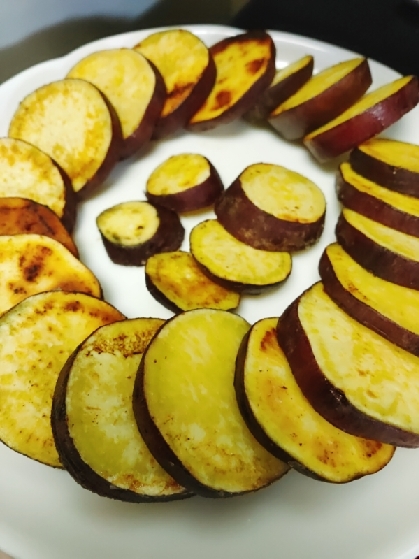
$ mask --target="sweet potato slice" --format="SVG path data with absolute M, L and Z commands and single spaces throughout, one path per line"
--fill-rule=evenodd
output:
M 27 96 L 21 101 L 10 122 L 8 135 L 13 138 L 21 139 L 33 144 L 45 152 L 64 169 L 71 181 L 74 190 L 79 198 L 88 197 L 96 188 L 102 184 L 121 156 L 122 134 L 119 120 L 113 108 L 100 91 L 92 83 L 79 79 L 63 79 L 42 86 Z
M 356 321 L 336 305 L 324 291 L 323 286 L 320 282 L 310 288 L 287 308 L 278 324 L 277 335 L 295 378 L 303 393 L 315 410 L 333 425 L 353 435 L 378 441 L 395 446 L 419 447 L 419 379 L 418 374 L 419 358 L 405 351 Z
M 275 75 L 270 85 L 260 96 L 255 105 L 244 114 L 244 118 L 250 122 L 257 123 L 264 122 L 272 111 L 299 90 L 312 76 L 314 64 L 314 58 L 310 55 L 306 55 L 280 69 L 276 70 Z
M 419 238 L 402 233 L 368 218 L 349 209 L 343 209 L 336 227 L 336 236 L 339 243 L 350 256 L 363 267 L 375 275 L 387 281 L 406 287 L 419 290 Z
M 52 238 L 64 245 L 74 256 L 78 257 L 78 250 L 72 238 L 56 214 L 48 207 L 32 200 L 18 197 L 0 197 L 0 236 L 4 235 L 9 236 L 20 234 L 33 234 L 44 235 Z
M 60 291 L 50 291 L 28 297 L 0 318 L 0 334 L 2 341 L 0 349 L 0 359 L 2 366 L 0 377 L 0 440 L 14 450 L 42 463 L 56 467 L 62 467 L 54 442 L 50 422 L 53 395 L 58 376 L 67 358 L 84 339 L 100 326 L 125 318 L 120 312 L 106 302 L 85 294 Z
M 240 295 L 235 291 L 228 289 L 212 280 L 204 273 L 191 254 L 183 251 L 176 251 L 157 254 L 147 259 L 145 266 L 145 280 L 147 288 L 154 298 L 170 310 L 177 312 L 203 308 L 209 308 L 221 310 L 233 310 L 238 307 L 240 300 Z
M 404 76 L 368 93 L 339 116 L 304 137 L 303 142 L 306 147 L 320 163 L 342 155 L 362 143 L 377 135 L 400 119 L 417 105 L 419 101 L 419 88 L 417 76 Z
M 322 234 L 325 219 L 326 205 L 324 194 L 315 183 L 300 174 L 278 165 L 259 163 L 248 166 L 226 190 L 215 205 L 215 213 L 220 224 L 232 235 L 244 243 L 254 248 L 269 251 L 295 251 L 304 249 L 315 243 Z
M 10 236 L 0 236 L 0 274 L 2 281 L 0 288 L 0 315 L 19 302 L 31 295 L 45 291 L 60 289 L 68 291 L 76 291 L 86 293 L 95 297 L 101 297 L 102 293 L 100 284 L 93 272 L 82 263 L 59 242 L 49 237 L 35 234 L 23 234 Z
M 367 179 L 382 186 L 401 193 L 419 198 L 419 145 L 417 145 L 393 139 L 380 137 L 370 139 L 352 150 L 350 154 L 350 163 L 353 170 Z
M 312 77 L 293 95 L 282 103 L 276 106 L 268 116 L 268 120 L 272 127 L 284 137 L 289 140 L 295 140 L 300 138 L 338 116 L 360 99 L 370 86 L 372 82 L 368 59 L 361 57 L 346 60 L 323 70 Z
M 62 464 L 74 479 L 83 487 L 102 496 L 132 502 L 145 502 L 162 501 L 183 498 L 191 495 L 165 472 L 150 453 L 137 428 L 132 406 L 132 397 L 134 381 L 139 363 L 150 340 L 164 321 L 156 318 L 139 318 L 119 321 L 100 327 L 81 344 L 77 348 L 66 362 L 58 377 L 52 403 L 51 421 L 55 444 Z
M 221 226 L 218 221 L 209 219 L 202 222 L 195 226 L 190 233 L 190 248 L 192 255 L 209 277 L 231 289 L 244 293 L 257 294 L 278 285 L 288 278 L 291 272 L 292 260 L 289 252 L 273 252 L 256 249 L 236 239 Z
M 252 436 L 243 419 L 237 405 L 233 384 L 236 354 L 243 337 L 250 327 L 243 318 L 228 312 L 208 309 L 199 309 L 180 314 L 165 323 L 150 343 L 141 362 L 135 383 L 133 401 L 134 411 L 140 431 L 151 451 L 160 463 L 180 484 L 204 497 L 217 497 L 232 496 L 259 489 L 275 481 L 287 471 L 288 467 L 265 450 Z
M 69 178 L 49 156 L 35 146 L 21 140 L 10 138 L 0 138 L 0 197 L 20 197 L 33 200 L 50 208 L 59 218 L 68 231 L 73 231 L 76 214 L 76 198 Z
M 184 237 L 184 229 L 179 218 L 178 214 L 166 208 L 157 206 L 145 201 L 131 201 L 118 204 L 101 212 L 95 221 L 100 232 L 104 246 L 111 260 L 116 264 L 128 266 L 143 266 L 148 258 L 156 253 L 177 250 L 180 246 Z
M 214 60 L 217 72 L 215 84 L 205 101 L 188 122 L 187 129 L 194 131 L 205 131 L 222 124 L 226 124 L 242 116 L 246 111 L 252 107 L 262 93 L 271 83 L 275 74 L 275 46 L 269 34 L 263 31 L 250 31 L 245 33 L 226 38 L 210 47 L 210 52 Z
M 346 162 L 340 165 L 336 178 L 336 188 L 339 201 L 346 207 L 366 216 L 389 227 L 410 235 L 419 237 L 419 199 L 393 191 L 367 179 L 354 172 L 350 164 Z
M 217 198 L 222 194 L 224 187 L 217 170 L 207 158 L 197 153 L 181 153 L 170 157 L 162 162 L 150 175 L 146 184 L 146 197 L 150 202 L 170 209 L 179 213 L 201 210 L 212 206 Z
M 171 134 L 185 125 L 202 104 L 214 85 L 216 74 L 215 64 L 207 46 L 193 33 L 184 29 L 168 29 L 151 34 L 139 43 L 135 45 L 134 49 L 142 54 L 156 66 L 164 79 L 167 95 L 160 117 L 157 122 L 153 134 L 153 138 L 161 138 Z
M 341 246 L 335 243 L 328 246 L 323 253 L 319 265 L 319 269 L 325 292 L 348 314 L 356 320 L 405 350 L 419 356 L 419 326 L 416 315 L 411 309 L 419 308 L 419 292 L 413 289 L 409 289 L 384 280 L 375 276 L 361 266 L 347 254 Z
M 160 116 L 166 97 L 166 91 L 163 79 L 160 74 L 141 53 L 131 49 L 122 48 L 97 51 L 83 58 L 70 71 L 66 77 L 84 79 L 96 85 L 105 95 L 115 109 L 121 123 L 123 140 L 121 156 L 128 157 L 139 150 L 150 140 L 157 120 Z
M 255 437 L 267 450 L 302 473 L 319 480 L 335 483 L 345 483 L 379 471 L 388 464 L 394 453 L 394 447 L 375 441 L 357 437 L 346 433 L 332 425 L 316 412 L 302 393 L 294 377 L 276 336 L 278 318 L 265 318 L 256 323 L 245 337 L 241 345 L 236 363 L 235 385 L 239 406 L 248 426 Z

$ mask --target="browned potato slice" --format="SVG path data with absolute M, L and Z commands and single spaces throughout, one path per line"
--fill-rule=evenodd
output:
M 326 209 L 325 197 L 319 187 L 302 175 L 278 165 L 261 163 L 248 166 L 227 189 L 215 205 L 215 213 L 220 224 L 232 235 L 244 243 L 254 248 L 269 251 L 294 251 L 301 250 L 315 243 L 322 234 Z
M 128 157 L 136 152 L 150 140 L 157 120 L 160 116 L 166 97 L 165 85 L 160 74 L 147 60 L 144 56 L 132 49 L 122 48 L 94 52 L 81 60 L 70 70 L 67 77 L 84 79 L 96 85 L 105 95 L 115 109 L 121 123 L 123 139 L 121 157 Z
M 279 342 L 289 362 L 292 371 L 303 393 L 315 410 L 333 425 L 353 435 L 379 441 L 396 446 L 419 447 L 419 379 L 418 374 L 419 358 L 398 347 L 352 318 L 337 306 L 324 292 L 323 285 L 319 281 L 288 307 L 278 324 L 277 331 Z
M 142 54 L 154 64 L 160 72 L 164 80 L 167 93 L 167 97 L 153 134 L 153 138 L 162 138 L 183 127 L 202 104 L 211 90 L 215 81 L 216 71 L 214 62 L 206 45 L 196 35 L 185 29 L 168 29 L 151 34 L 133 48 Z
M 385 280 L 410 288 L 419 290 L 419 238 L 402 233 L 368 218 L 349 209 L 343 209 L 338 221 L 336 229 L 336 236 L 338 241 L 344 249 L 355 261 L 375 275 Z
M 75 480 L 85 488 L 102 496 L 132 502 L 144 502 L 163 501 L 183 498 L 191 495 L 165 472 L 150 453 L 137 428 L 132 406 L 132 397 L 134 381 L 139 363 L 150 340 L 164 321 L 156 318 L 138 318 L 111 323 L 99 328 L 76 349 L 65 364 L 58 378 L 53 398 L 51 418 L 54 440 L 62 464 Z
M 268 116 L 269 123 L 285 138 L 289 140 L 296 140 L 326 123 L 339 115 L 360 99 L 370 86 L 372 81 L 368 60 L 362 57 L 356 57 L 326 68 L 309 79 L 297 92 L 282 103 L 276 106 Z
M 232 496 L 259 489 L 280 478 L 289 469 L 285 464 L 271 455 L 253 438 L 242 417 L 237 404 L 233 384 L 236 356 L 240 344 L 250 325 L 242 318 L 229 312 L 209 309 L 199 309 L 180 314 L 165 323 L 150 343 L 141 362 L 135 383 L 133 401 L 134 411 L 140 431 L 151 451 L 162 466 L 182 485 L 204 497 L 217 497 Z
M 240 300 L 240 295 L 236 292 L 216 283 L 206 276 L 191 254 L 183 251 L 176 251 L 157 254 L 147 259 L 145 266 L 145 277 L 146 287 L 156 300 L 174 312 L 185 311 L 200 308 L 210 308 L 222 310 L 233 310 L 238 307 Z
M 405 350 L 419 356 L 419 325 L 416 314 L 411 310 L 419 308 L 419 292 L 413 289 L 409 289 L 379 278 L 361 266 L 347 254 L 340 245 L 333 243 L 326 248 L 320 260 L 319 269 L 325 291 L 335 303 L 356 320 Z
M 76 291 L 86 293 L 95 297 L 101 297 L 102 291 L 98 280 L 89 268 L 82 263 L 65 248 L 61 243 L 49 237 L 35 234 L 22 234 L 10 236 L 0 236 L 0 276 L 2 280 L 0 288 L 0 315 L 19 302 L 31 295 L 45 291 L 60 289 L 68 291 Z
M 336 183 L 338 198 L 344 206 L 351 209 L 387 226 L 410 235 L 419 236 L 419 199 L 393 191 L 369 180 L 354 172 L 349 163 L 344 162 L 340 166 L 337 174 Z
M 0 197 L 0 236 L 6 235 L 10 236 L 20 234 L 31 234 L 44 235 L 52 238 L 64 245 L 74 256 L 78 257 L 78 250 L 72 238 L 56 214 L 47 206 L 38 203 L 32 200 L 18 197 Z
M 9 128 L 9 136 L 29 142 L 45 152 L 64 169 L 71 181 L 74 190 L 79 198 L 85 198 L 96 188 L 102 184 L 118 160 L 121 154 L 122 136 L 119 120 L 113 108 L 100 91 L 92 83 L 79 79 L 63 79 L 40 87 L 22 100 L 12 118 Z
M 42 463 L 56 467 L 61 466 L 52 435 L 50 420 L 53 394 L 58 376 L 67 358 L 84 339 L 100 326 L 125 318 L 122 314 L 106 302 L 85 294 L 60 291 L 50 291 L 28 297 L 0 318 L 0 360 L 2 364 L 2 373 L 0 377 L 0 440 L 14 450 Z
M 294 377 L 276 336 L 277 318 L 265 318 L 255 324 L 242 342 L 236 363 L 235 385 L 239 406 L 249 428 L 259 442 L 273 454 L 304 474 L 319 480 L 335 483 L 345 483 L 379 471 L 390 461 L 394 453 L 394 447 L 375 441 L 353 436 L 333 426 L 314 410 L 302 393 Z
M 109 257 L 114 263 L 127 266 L 143 266 L 148 258 L 156 253 L 177 250 L 180 246 L 184 238 L 184 229 L 179 218 L 178 214 L 166 208 L 157 206 L 145 201 L 131 201 L 118 204 L 105 210 L 97 217 L 96 222 L 102 238 L 103 243 Z
M 377 135 L 394 123 L 416 106 L 419 100 L 419 91 L 418 80 L 416 76 L 405 76 L 384 85 L 367 94 L 336 118 L 305 136 L 303 142 L 308 149 L 320 163 L 342 155 L 360 144 Z
M 48 155 L 34 146 L 26 142 L 12 138 L 0 138 L 0 197 L 20 197 L 32 200 L 50 208 L 59 218 L 69 232 L 73 230 L 76 214 L 76 198 L 69 178 Z
M 224 190 L 223 184 L 217 171 L 210 161 L 205 157 L 196 153 L 181 153 L 170 157 L 161 163 L 150 175 L 146 184 L 146 196 L 149 201 L 177 212 L 182 213 L 204 209 L 212 205 Z
M 419 198 L 419 145 L 412 144 L 397 140 L 386 138 L 372 138 L 352 150 L 350 154 L 350 162 L 351 166 L 355 172 L 369 180 L 383 186 L 401 193 Z
M 273 252 L 256 249 L 236 239 L 221 226 L 218 221 L 209 219 L 200 223 L 193 228 L 190 234 L 190 248 L 192 255 L 209 277 L 215 281 L 220 282 L 228 288 L 245 293 L 257 294 L 267 289 L 278 285 L 288 278 L 291 272 L 292 262 L 290 254 L 286 252 Z
M 294 94 L 311 78 L 314 64 L 314 58 L 310 55 L 306 55 L 281 69 L 277 70 L 270 86 L 262 93 L 254 106 L 243 115 L 246 120 L 256 123 L 264 122 L 270 113 L 277 107 Z
M 252 107 L 262 93 L 271 83 L 275 74 L 275 46 L 269 34 L 263 31 L 252 31 L 226 38 L 209 48 L 218 72 L 215 84 L 205 101 L 189 121 L 187 128 L 194 131 L 205 131 L 230 122 L 242 116 L 246 111 Z

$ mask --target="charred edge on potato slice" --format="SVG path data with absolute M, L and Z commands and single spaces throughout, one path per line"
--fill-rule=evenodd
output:
M 67 291 L 75 291 L 88 294 L 98 298 L 102 297 L 101 285 L 94 273 L 60 243 L 54 239 L 49 237 L 35 234 L 21 234 L 17 235 L 0 236 L 0 274 L 2 278 L 2 285 L 0 289 L 0 314 L 6 311 L 30 295 L 46 291 L 61 289 Z
M 334 426 L 350 434 L 396 446 L 415 448 L 419 446 L 419 429 L 415 431 L 409 428 L 409 410 L 405 406 L 409 404 L 411 413 L 417 388 L 412 384 L 415 380 L 413 371 L 419 366 L 418 358 L 399 348 L 355 321 L 347 315 L 325 294 L 320 281 L 308 289 L 287 308 L 278 323 L 277 332 L 278 339 L 301 391 L 316 411 Z M 337 342 L 346 354 L 341 356 L 339 366 L 344 364 L 352 379 L 358 379 L 358 383 L 365 382 L 366 388 L 359 388 L 352 403 L 349 399 L 344 390 L 337 387 L 325 374 L 330 374 L 339 357 L 333 353 Z M 319 304 L 311 315 L 314 321 L 313 328 L 316 336 L 314 349 L 306 329 L 310 324 L 303 325 L 301 318 L 301 303 L 308 300 L 313 308 L 311 299 L 315 297 L 328 303 L 329 320 L 338 319 L 330 324 L 325 322 L 324 312 L 320 315 Z M 391 410 L 393 401 L 398 421 L 406 421 L 406 428 L 401 427 L 386 421 L 386 413 Z M 317 359 L 322 356 L 325 352 L 333 362 L 327 364 L 323 370 Z M 353 330 L 350 339 L 344 342 L 348 335 L 341 327 L 342 322 Z M 398 394 L 393 394 L 393 387 L 386 388 L 390 377 L 392 382 L 397 384 Z M 340 382 L 346 382 L 345 387 L 354 397 L 353 391 L 346 377 L 341 377 Z M 378 361 L 377 369 L 370 371 L 374 359 Z M 408 375 L 410 388 L 402 386 Z M 398 365 L 406 367 L 402 374 L 398 369 Z M 384 411 L 379 413 L 380 419 L 375 415 L 381 407 Z M 327 333 L 326 329 L 332 327 L 335 331 Z M 322 347 L 318 347 L 321 339 L 325 341 Z M 363 400 L 370 402 L 366 408 L 363 404 Z M 391 364 L 392 360 L 396 362 L 394 370 Z M 417 405 L 411 418 L 417 414 Z M 365 355 L 367 360 L 358 363 Z M 400 374 L 405 377 L 399 383 Z M 380 383 L 380 375 L 385 377 Z M 364 373 L 363 366 L 367 369 Z
M 76 197 L 69 177 L 57 163 L 51 157 L 35 146 L 18 139 L 5 137 L 0 139 L 0 197 L 20 197 L 33 200 L 50 208 L 62 222 L 65 228 L 71 233 L 74 227 L 76 215 Z
M 33 234 L 44 235 L 52 238 L 64 245 L 75 257 L 78 257 L 78 250 L 72 238 L 60 219 L 49 207 L 29 199 L 17 197 L 0 197 L 0 236 L 6 235 L 10 236 L 20 234 Z
M 419 329 L 416 325 L 417 321 L 412 315 L 412 309 L 419 308 L 419 292 L 415 290 L 410 290 L 379 278 L 360 266 L 338 245 L 332 244 L 325 249 L 319 262 L 319 270 L 325 291 L 334 302 L 356 320 L 405 350 L 419 357 Z
M 361 215 L 344 209 L 338 220 L 336 228 L 336 236 L 339 243 L 350 256 L 363 267 L 378 277 L 405 287 L 419 290 L 419 245 L 417 237 L 411 237 L 368 219 Z
M 182 153 L 170 157 L 161 163 L 151 174 L 147 180 L 146 187 L 146 196 L 149 201 L 155 204 L 166 207 L 178 213 L 185 213 L 205 209 L 213 205 L 222 193 L 224 189 L 220 176 L 211 162 L 205 157 L 196 153 Z
M 387 138 L 374 138 L 356 147 L 351 151 L 349 161 L 354 171 L 365 178 L 382 186 L 393 190 L 397 192 L 419 198 L 419 166 L 417 162 L 419 161 L 419 146 L 393 139 Z
M 370 181 L 354 172 L 349 163 L 341 163 L 336 178 L 336 188 L 339 201 L 346 207 L 384 225 L 413 236 L 419 237 L 419 199 L 395 192 Z
M 178 214 L 166 208 L 142 201 L 133 201 L 118 204 L 105 210 L 98 216 L 96 221 L 104 246 L 109 257 L 114 263 L 126 266 L 142 266 L 150 256 L 157 253 L 177 250 L 183 241 L 185 233 Z
M 419 91 L 418 78 L 414 76 L 406 76 L 385 85 L 367 94 L 338 117 L 310 133 L 303 138 L 303 143 L 315 158 L 320 162 L 324 162 L 344 154 L 360 144 L 377 135 L 400 119 L 417 105 L 419 100 Z
M 62 167 L 71 180 L 72 187 L 78 199 L 85 199 L 104 182 L 120 157 L 122 141 L 121 125 L 115 110 L 108 100 L 96 86 L 84 80 L 65 78 L 42 86 L 25 97 L 20 103 L 11 120 L 9 128 L 9 136 L 32 143 L 45 152 Z M 75 140 L 69 146 L 69 137 Z
M 236 359 L 235 388 L 240 409 L 245 420 L 256 439 L 270 452 L 301 473 L 317 480 L 335 483 L 346 483 L 377 472 L 387 465 L 394 453 L 394 448 L 377 442 L 352 436 L 334 427 L 316 412 L 304 396 L 296 383 L 285 357 L 278 343 L 276 333 L 278 318 L 265 318 L 254 324 L 243 340 Z
M 269 34 L 263 31 L 251 31 L 224 39 L 209 48 L 215 63 L 217 75 L 214 86 L 201 106 L 193 115 L 187 123 L 186 128 L 192 131 L 204 131 L 212 129 L 219 125 L 228 123 L 241 117 L 247 110 L 251 108 L 255 101 L 271 83 L 275 74 L 275 45 Z M 244 81 L 237 86 L 239 77 Z
M 215 213 L 220 224 L 233 236 L 242 242 L 256 249 L 268 251 L 297 251 L 307 248 L 316 242 L 323 232 L 326 208 L 324 196 L 320 189 L 306 177 L 277 165 L 255 164 L 248 167 L 240 175 L 225 191 L 215 205 Z
M 372 77 L 367 59 L 359 57 L 344 61 L 323 70 L 315 75 L 309 80 L 292 96 L 273 110 L 268 117 L 269 122 L 275 130 L 288 140 L 296 140 L 300 138 L 341 114 L 355 102 L 359 100 L 372 83 Z
M 310 54 L 303 57 L 279 70 L 276 70 L 275 75 L 269 87 L 261 94 L 253 107 L 246 112 L 243 116 L 249 122 L 258 124 L 264 122 L 272 110 L 294 94 L 311 78 L 313 72 L 314 62 L 314 58 Z
M 134 49 L 144 55 L 160 72 L 164 81 L 167 94 L 163 108 L 154 128 L 152 137 L 157 140 L 172 134 L 185 125 L 206 99 L 216 80 L 216 67 L 208 48 L 199 37 L 184 29 L 170 29 L 154 33 L 136 45 Z
M 166 501 L 193 496 L 181 487 L 155 463 L 138 432 L 134 415 L 131 419 L 132 401 L 131 396 L 126 402 L 126 393 L 130 385 L 134 385 L 136 366 L 152 336 L 163 323 L 161 319 L 146 319 L 140 318 L 113 323 L 107 328 L 100 328 L 79 345 L 66 362 L 59 375 L 54 392 L 51 417 L 52 431 L 61 462 L 70 475 L 84 488 L 102 496 L 133 503 Z M 109 408 L 102 408 L 96 400 L 93 407 L 88 407 L 88 400 L 96 397 L 101 389 L 105 400 L 110 381 L 114 383 L 118 390 L 116 405 L 120 406 L 120 416 L 116 417 L 115 408 L 109 416 Z M 76 424 L 78 419 L 74 410 L 68 408 L 67 401 L 76 398 L 74 391 L 84 382 L 94 382 L 96 388 L 80 395 L 79 399 L 85 427 Z M 135 427 L 130 442 L 131 446 L 126 468 L 121 457 L 117 438 L 112 435 L 117 431 L 122 438 Z M 143 463 L 143 468 L 134 473 L 132 461 L 133 445 Z M 92 439 L 89 444 L 93 446 L 92 452 L 86 452 L 80 439 L 90 435 Z M 95 445 L 107 445 L 108 456 L 100 458 L 100 449 L 94 450 Z M 74 374 L 78 375 L 79 383 L 69 391 L 69 381 Z M 109 422 L 110 436 L 106 436 L 106 422 Z M 105 464 L 99 467 L 100 459 Z M 144 473 L 146 462 L 149 467 Z M 109 478 L 115 479 L 114 484 Z
M 67 78 L 76 78 L 88 80 L 101 90 L 115 109 L 121 124 L 123 139 L 120 157 L 126 158 L 134 154 L 150 140 L 157 120 L 160 116 L 166 97 L 166 91 L 163 79 L 155 66 L 140 53 L 132 49 L 119 48 L 93 52 L 81 60 L 67 73 Z
M 245 320 L 228 312 L 205 309 L 180 314 L 166 322 L 150 343 L 141 362 L 135 385 L 133 402 L 139 428 L 152 453 L 165 469 L 182 485 L 204 497 L 229 497 L 260 489 L 280 478 L 289 469 L 259 445 L 247 428 L 237 406 L 233 385 L 235 356 L 240 343 L 249 326 Z M 189 355 L 189 365 L 185 367 L 185 354 Z M 163 387 L 160 380 L 163 373 L 165 379 Z M 156 391 L 156 382 L 161 387 Z M 161 406 L 161 396 L 164 402 Z
M 156 300 L 168 309 L 175 313 L 198 308 L 210 308 L 224 310 L 236 310 L 240 302 L 240 295 L 236 292 L 228 289 L 210 279 L 202 270 L 191 254 L 179 251 L 155 255 L 147 259 L 145 266 L 145 284 L 147 289 Z
M 217 220 L 206 220 L 195 226 L 190 233 L 190 249 L 193 256 L 203 271 L 211 279 L 229 289 L 242 293 L 257 295 L 278 286 L 289 277 L 292 267 L 292 260 L 289 252 L 273 252 L 256 249 L 238 240 L 225 230 Z
M 100 326 L 125 318 L 122 314 L 110 304 L 86 294 L 62 291 L 51 291 L 30 296 L 0 317 L 0 329 L 2 340 L 0 349 L 1 359 L 8 363 L 9 374 L 0 376 L 0 392 L 2 403 L 0 411 L 0 440 L 15 451 L 50 466 L 62 468 L 52 435 L 50 418 L 53 395 L 57 378 L 67 358 L 84 339 Z

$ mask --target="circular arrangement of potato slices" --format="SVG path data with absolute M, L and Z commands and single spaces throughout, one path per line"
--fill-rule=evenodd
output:
M 276 71 L 275 45 L 267 31 L 239 33 L 209 47 L 187 29 L 169 29 L 153 33 L 133 47 L 98 51 L 81 59 L 64 78 L 40 87 L 22 99 L 9 125 L 9 138 L 0 139 L 0 267 L 4 284 L 0 293 L 0 440 L 14 450 L 50 466 L 64 467 L 81 486 L 105 497 L 133 502 L 164 501 L 192 496 L 219 497 L 239 495 L 268 486 L 292 468 L 320 480 L 341 484 L 377 472 L 391 460 L 396 446 L 419 447 L 419 388 L 414 375 L 419 366 L 419 331 L 410 310 L 419 304 L 419 216 L 416 154 L 418 146 L 375 137 L 419 103 L 418 78 L 407 75 L 366 94 L 372 79 L 367 59 L 358 57 L 313 74 L 314 58 L 308 55 Z M 287 140 L 299 139 L 319 163 L 350 153 L 335 177 L 342 210 L 336 228 L 337 243 L 327 246 L 318 264 L 322 280 L 295 299 L 280 317 L 263 319 L 252 326 L 235 312 L 243 296 L 261 294 L 283 283 L 292 274 L 291 252 L 309 249 L 322 235 L 327 207 L 322 190 L 314 182 L 290 169 L 264 162 L 249 165 L 226 190 L 216 169 L 204 154 L 182 153 L 168 158 L 149 175 L 142 200 L 120 202 L 98 214 L 96 223 L 110 260 L 117 265 L 144 266 L 145 285 L 154 298 L 176 314 L 167 321 L 150 317 L 125 318 L 116 308 L 101 300 L 102 288 L 93 273 L 77 259 L 78 250 L 70 235 L 76 216 L 76 202 L 96 193 L 120 159 L 128 157 L 149 143 L 182 129 L 200 133 L 241 117 L 275 129 Z M 190 230 L 189 252 L 179 250 L 186 234 L 179 214 L 213 209 L 217 219 L 207 216 Z

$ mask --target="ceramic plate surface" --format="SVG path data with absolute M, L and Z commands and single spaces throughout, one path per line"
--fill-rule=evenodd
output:
M 223 500 L 196 498 L 180 502 L 148 504 L 128 504 L 99 497 L 79 487 L 65 471 L 51 469 L 16 453 L 0 444 L 0 548 L 19 559 L 275 559 L 411 559 L 419 554 L 419 450 L 398 449 L 392 462 L 379 473 L 342 486 L 321 483 L 292 472 L 273 485 L 254 494 Z M 169 156 L 187 151 L 199 152 L 208 157 L 218 170 L 226 186 L 249 164 L 263 162 L 280 164 L 305 175 L 322 188 L 327 200 L 327 217 L 323 237 L 315 247 L 294 257 L 292 274 L 282 287 L 267 296 L 245 298 L 238 312 L 251 322 L 266 316 L 279 316 L 290 302 L 319 278 L 317 264 L 323 248 L 335 239 L 334 230 L 339 210 L 334 188 L 335 165 L 319 166 L 301 145 L 285 142 L 271 130 L 256 128 L 241 121 L 204 133 L 179 133 L 175 137 L 154 143 L 144 152 L 118 165 L 101 190 L 90 200 L 80 205 L 75 236 L 82 259 L 94 272 L 102 283 L 105 298 L 129 317 L 143 316 L 170 317 L 170 313 L 153 300 L 145 289 L 143 268 L 120 268 L 109 261 L 95 225 L 95 218 L 104 209 L 118 202 L 144 198 L 145 181 L 153 169 Z M 124 46 L 131 47 L 154 30 L 143 30 L 108 38 L 86 45 L 64 57 L 40 64 L 14 77 L 0 87 L 0 135 L 6 135 L 10 119 L 19 101 L 38 86 L 63 77 L 80 58 L 94 50 Z M 277 48 L 277 66 L 281 67 L 308 53 L 315 57 L 315 71 L 355 55 L 336 47 L 280 32 L 271 32 Z M 386 135 L 419 144 L 419 109 L 415 109 L 387 131 Z M 187 26 L 209 45 L 239 31 L 224 26 Z M 394 71 L 370 61 L 374 84 L 378 86 L 397 77 Z M 207 213 L 197 217 L 182 218 L 187 232 L 200 219 L 213 216 Z

